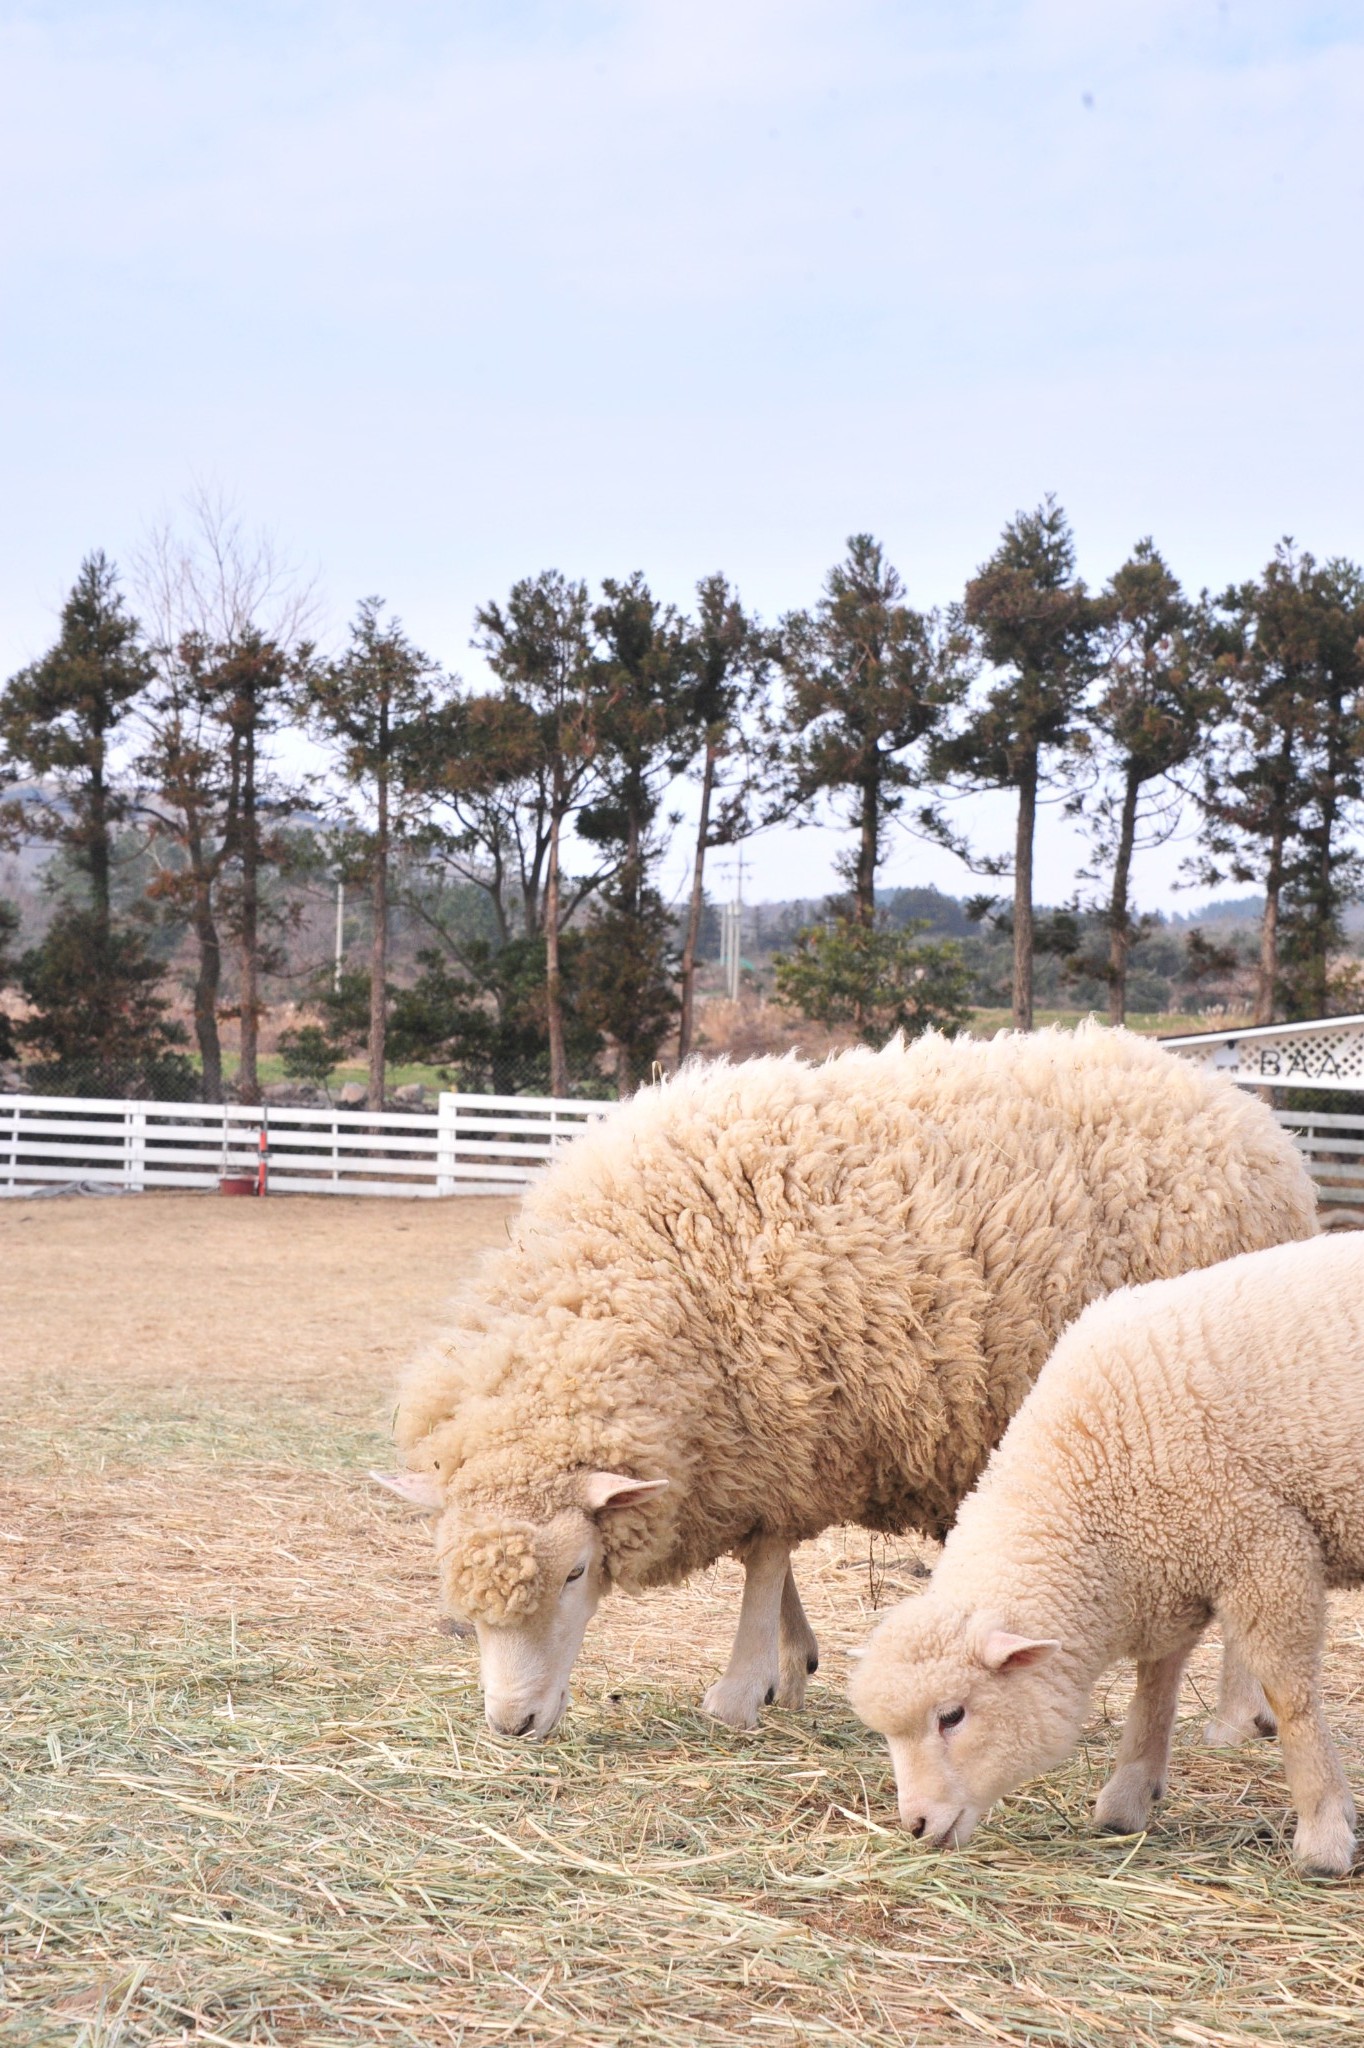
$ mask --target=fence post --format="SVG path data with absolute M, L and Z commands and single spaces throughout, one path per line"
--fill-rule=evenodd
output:
M 436 1194 L 440 1196 L 453 1195 L 457 1189 L 455 1171 L 458 1135 L 458 1094 L 442 1090 L 438 1099 L 438 1113 L 436 1163 Z
M 145 1106 L 127 1102 L 125 1110 L 124 1179 L 126 1185 L 142 1191 L 145 1184 L 146 1126 L 147 1122 Z
M 18 1096 L 11 1099 L 10 1107 L 11 1113 L 8 1162 L 6 1182 L 10 1187 L 15 1184 L 19 1143 L 20 1109 Z

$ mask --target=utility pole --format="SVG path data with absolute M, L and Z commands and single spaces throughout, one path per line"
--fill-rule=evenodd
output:
M 345 886 L 344 879 L 338 876 L 337 889 L 335 936 L 334 991 L 340 993 L 342 977 Z
M 743 902 L 742 889 L 743 867 L 743 848 L 738 853 L 736 867 L 736 892 L 734 900 L 723 908 L 721 915 L 721 966 L 727 993 L 731 1001 L 738 1002 L 740 992 Z

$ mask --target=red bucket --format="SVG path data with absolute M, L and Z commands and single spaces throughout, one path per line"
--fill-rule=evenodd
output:
M 257 1192 L 257 1182 L 254 1175 L 224 1175 L 219 1178 L 219 1193 L 226 1196 L 255 1196 Z

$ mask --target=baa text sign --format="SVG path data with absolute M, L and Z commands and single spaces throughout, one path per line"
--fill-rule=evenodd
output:
M 1225 1071 L 1242 1084 L 1287 1087 L 1313 1087 L 1364 1093 L 1364 1023 L 1354 1019 L 1337 1024 L 1323 1020 L 1300 1026 L 1286 1025 L 1277 1031 L 1251 1030 L 1212 1039 L 1183 1038 L 1165 1041 L 1170 1050 Z

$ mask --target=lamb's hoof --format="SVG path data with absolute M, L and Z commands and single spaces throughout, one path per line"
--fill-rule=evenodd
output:
M 1214 1717 L 1204 1723 L 1202 1731 L 1202 1741 L 1205 1746 L 1233 1748 L 1241 1746 L 1259 1731 L 1256 1722 L 1246 1723 Z
M 1163 1785 L 1152 1782 L 1142 1765 L 1133 1764 L 1119 1768 L 1101 1790 L 1095 1805 L 1095 1825 L 1101 1831 L 1124 1835 L 1142 1833 L 1148 1825 L 1152 1803 L 1163 1795 Z
M 1294 1860 L 1305 1876 L 1326 1879 L 1347 1877 L 1352 1868 L 1355 1849 L 1355 1834 L 1344 1813 L 1339 1811 L 1321 1816 L 1310 1826 L 1300 1820 L 1292 1843 Z
M 761 1706 L 771 1703 L 776 1693 L 776 1686 L 762 1681 L 741 1680 L 737 1681 L 724 1678 L 709 1688 L 703 1698 L 703 1711 L 712 1718 L 735 1729 L 750 1730 L 758 1727 Z

